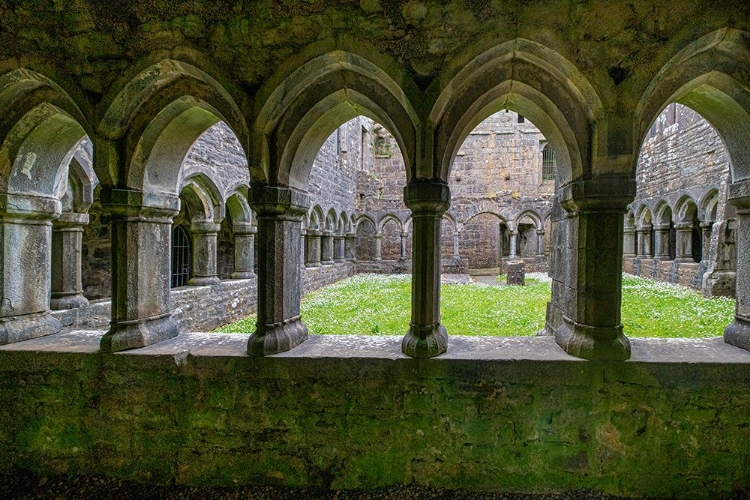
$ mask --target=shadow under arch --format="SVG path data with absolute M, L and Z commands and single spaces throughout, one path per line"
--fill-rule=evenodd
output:
M 435 129 L 434 151 L 437 175 L 447 182 L 453 161 L 460 146 L 473 128 L 492 113 L 505 109 L 511 109 L 530 119 L 550 142 L 558 158 L 558 179 L 560 186 L 591 172 L 596 142 L 596 121 L 603 115 L 602 104 L 595 91 L 574 65 L 552 50 L 538 43 L 523 39 L 514 39 L 482 53 L 452 77 L 438 95 L 429 117 Z
M 256 183 L 285 186 L 306 190 L 311 167 L 321 145 L 336 128 L 353 118 L 363 115 L 385 126 L 392 134 L 402 151 L 407 171 L 407 179 L 411 178 L 416 160 L 418 116 L 400 85 L 386 72 L 370 61 L 358 55 L 338 50 L 316 57 L 289 75 L 270 92 L 254 124 L 251 169 L 251 176 Z

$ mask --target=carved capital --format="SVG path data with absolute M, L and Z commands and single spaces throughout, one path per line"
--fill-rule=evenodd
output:
M 415 214 L 419 213 L 432 214 L 442 214 L 450 207 L 450 189 L 446 183 L 430 181 L 418 181 L 411 183 L 404 188 L 404 198 L 406 206 Z
M 251 187 L 248 198 L 249 204 L 257 213 L 259 217 L 280 216 L 291 219 L 297 219 L 301 220 L 306 213 L 310 203 L 309 195 L 307 193 L 294 188 L 266 186 L 261 185 Z
M 633 201 L 636 191 L 636 185 L 635 180 L 625 176 L 608 176 L 572 182 L 559 188 L 558 195 L 562 205 L 568 212 L 611 212 L 626 213 L 628 204 Z

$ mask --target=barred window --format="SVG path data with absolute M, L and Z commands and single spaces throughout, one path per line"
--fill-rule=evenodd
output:
M 556 162 L 553 151 L 549 144 L 546 144 L 542 151 L 543 158 L 542 159 L 542 180 L 554 180 L 555 178 Z
M 189 232 L 181 225 L 177 225 L 172 232 L 171 259 L 171 288 L 186 286 L 191 276 L 191 238 Z

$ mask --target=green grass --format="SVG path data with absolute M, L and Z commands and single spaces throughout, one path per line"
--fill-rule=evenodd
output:
M 406 333 L 410 318 L 410 276 L 358 275 L 310 294 L 302 300 L 302 316 L 311 334 L 355 334 L 402 335 Z M 528 273 L 525 287 L 494 286 L 479 284 L 448 284 L 441 287 L 442 321 L 451 335 L 527 336 L 533 335 L 544 326 L 546 304 L 550 297 L 550 280 L 544 274 Z M 678 337 L 695 338 L 719 336 L 732 320 L 734 312 L 734 300 L 725 298 L 703 299 L 698 292 L 682 287 L 624 275 L 622 315 L 626 335 L 633 337 Z M 231 333 L 251 333 L 255 328 L 255 317 L 251 316 L 238 322 L 222 327 L 216 331 Z

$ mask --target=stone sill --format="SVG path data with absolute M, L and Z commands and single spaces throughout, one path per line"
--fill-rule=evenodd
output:
M 591 363 L 569 355 L 559 348 L 552 337 L 502 337 L 450 336 L 448 353 L 422 362 L 436 365 L 451 361 L 512 362 L 526 361 Z M 631 338 L 632 358 L 623 364 L 651 363 L 701 365 L 741 365 L 745 369 L 750 368 L 750 353 L 725 343 L 719 337 L 707 339 L 667 339 Z M 272 356 L 265 359 L 362 359 L 399 361 L 411 361 L 401 351 L 401 336 L 333 335 L 311 335 L 307 341 L 288 352 Z M 173 357 L 177 365 L 182 365 L 189 356 L 197 358 L 246 358 L 253 363 L 262 362 L 257 358 L 250 358 L 246 352 L 247 336 L 240 334 L 202 333 L 183 333 L 177 337 L 151 346 L 106 356 L 124 356 Z M 22 352 L 72 354 L 94 354 L 99 352 L 99 343 L 104 331 L 78 330 L 7 345 L 0 346 L 0 357 Z

